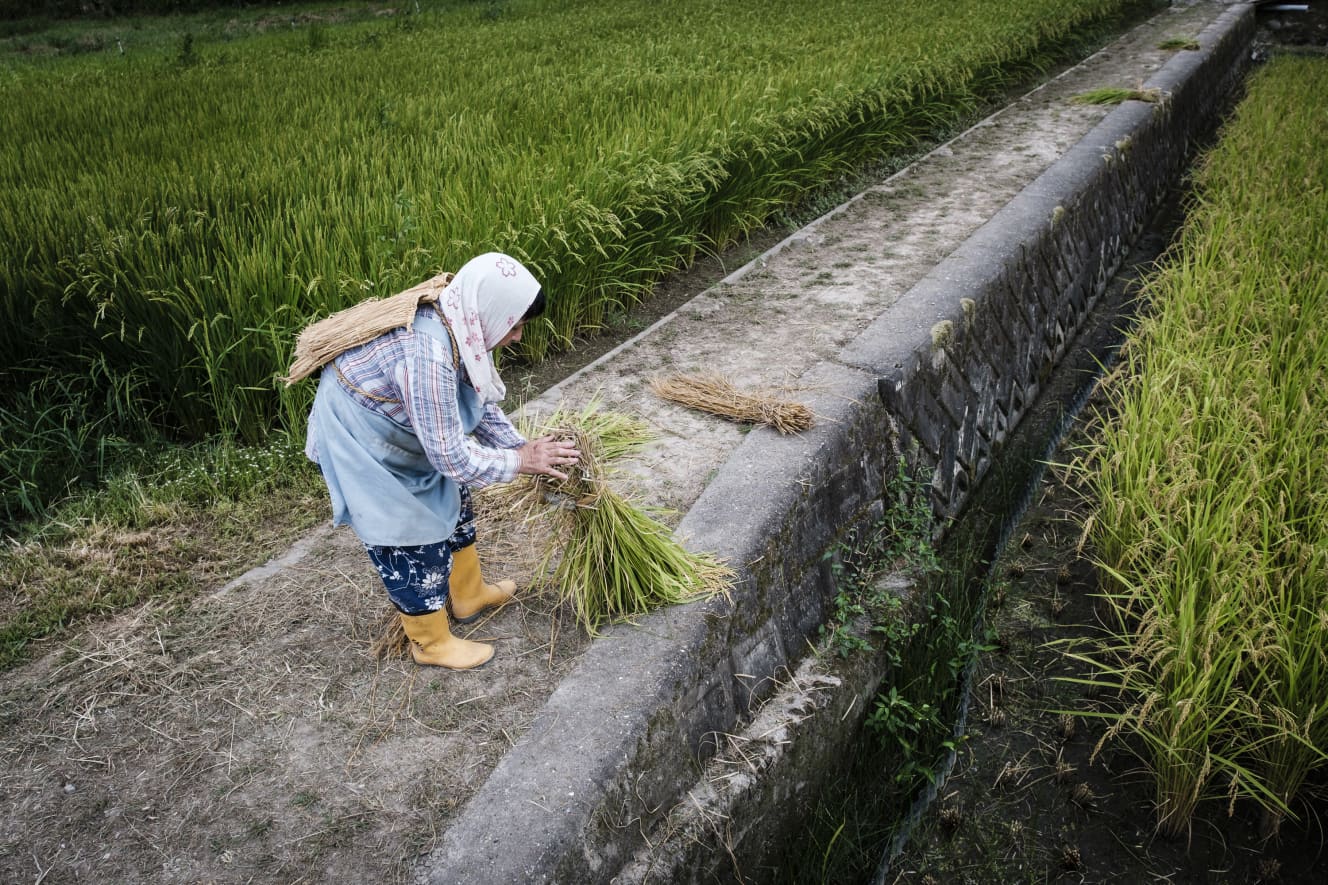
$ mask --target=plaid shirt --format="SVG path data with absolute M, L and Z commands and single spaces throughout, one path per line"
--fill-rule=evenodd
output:
M 440 320 L 431 306 L 419 311 L 415 330 L 397 329 L 338 356 L 326 370 L 338 372 L 344 387 L 356 403 L 413 430 L 431 463 L 443 474 L 464 486 L 476 488 L 516 478 L 520 461 L 516 449 L 526 442 L 496 404 L 487 404 L 471 437 L 465 433 L 458 403 L 458 383 L 465 385 L 460 395 L 476 396 L 462 368 L 456 368 L 450 344 L 418 328 L 421 321 L 431 325 Z

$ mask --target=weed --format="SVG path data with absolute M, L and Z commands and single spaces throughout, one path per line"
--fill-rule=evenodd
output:
M 932 514 L 928 500 L 927 481 L 910 478 L 906 467 L 901 461 L 885 494 L 887 506 L 884 516 L 860 538 L 855 531 L 825 554 L 824 559 L 830 567 L 836 589 L 831 613 L 821 630 L 828 646 L 841 656 L 875 647 L 868 637 L 855 629 L 855 622 L 865 617 L 870 635 L 882 635 L 895 643 L 907 638 L 899 633 L 904 604 L 897 591 L 879 580 L 885 574 L 900 573 L 918 577 L 938 571 L 939 563 L 931 542 Z
M 181 39 L 180 44 L 175 59 L 176 65 L 180 67 L 190 67 L 194 65 L 198 62 L 198 57 L 194 43 L 194 36 L 191 32 L 186 32 Z
M 307 32 L 307 47 L 310 52 L 317 52 L 323 49 L 328 45 L 327 32 L 323 25 L 314 22 L 309 28 Z

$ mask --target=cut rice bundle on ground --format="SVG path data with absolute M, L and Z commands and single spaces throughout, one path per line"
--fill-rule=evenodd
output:
M 769 426 L 784 434 L 808 430 L 813 424 L 813 413 L 809 408 L 798 402 L 763 393 L 745 393 L 720 376 L 704 374 L 677 374 L 650 380 L 651 391 L 663 399 L 738 422 Z
M 540 476 L 535 483 L 542 499 L 559 502 L 565 543 L 548 548 L 545 570 L 581 626 L 593 635 L 606 623 L 632 619 L 660 607 L 728 590 L 732 577 L 731 571 L 711 556 L 688 552 L 675 540 L 669 528 L 615 492 L 607 482 L 607 464 L 646 442 L 645 426 L 619 415 L 600 412 L 593 405 L 579 414 L 555 413 L 544 432 L 574 440 L 582 458 L 565 481 Z
M 558 556 L 551 580 L 573 612 L 578 623 L 593 635 L 606 623 L 629 620 L 661 607 L 727 590 L 732 574 L 712 557 L 688 552 L 674 538 L 670 529 L 614 492 L 598 475 L 569 481 L 559 493 L 567 495 L 573 485 L 581 486 L 566 513 L 567 540 L 560 549 L 550 548 L 550 560 Z
M 522 571 L 533 575 L 532 584 L 553 584 L 577 621 L 590 635 L 614 621 L 629 621 L 659 607 L 729 590 L 733 572 L 710 555 L 687 552 L 674 538 L 669 528 L 613 490 L 606 480 L 608 465 L 643 446 L 650 438 L 646 424 L 629 415 L 601 411 L 594 402 L 579 412 L 560 410 L 541 421 L 540 427 L 522 426 L 527 439 L 550 434 L 573 441 L 582 456 L 565 481 L 549 477 L 520 477 L 514 482 L 487 488 L 474 497 L 485 551 L 492 550 L 501 537 L 522 535 L 522 544 L 502 544 L 504 574 L 511 573 L 512 559 L 524 559 Z M 409 644 L 393 610 L 375 632 L 371 653 L 381 659 L 405 657 Z

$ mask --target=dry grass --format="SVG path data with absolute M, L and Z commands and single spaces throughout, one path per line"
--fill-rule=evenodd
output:
M 537 597 L 474 626 L 480 638 L 500 642 L 503 653 L 481 676 L 431 673 L 406 661 L 375 662 L 366 654 L 388 602 L 358 542 L 347 530 L 318 532 L 304 557 L 277 572 L 183 604 L 161 601 L 80 630 L 7 676 L 0 694 L 0 791 L 14 800 L 3 822 L 10 839 L 32 851 L 0 856 L 0 881 L 35 881 L 34 856 L 51 871 L 44 881 L 273 881 L 410 881 L 392 865 L 428 849 L 438 832 L 528 722 L 585 642 L 573 632 L 549 626 L 551 604 Z M 507 572 L 499 546 L 483 546 L 496 572 Z M 444 767 L 426 760 L 460 760 Z
M 764 392 L 750 393 L 742 391 L 720 376 L 708 374 L 676 374 L 650 380 L 650 390 L 661 398 L 694 409 L 742 423 L 769 426 L 784 434 L 804 431 L 813 426 L 814 415 L 806 405 Z

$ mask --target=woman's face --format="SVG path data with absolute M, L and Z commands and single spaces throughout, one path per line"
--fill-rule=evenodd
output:
M 521 320 L 494 346 L 494 349 L 519 342 L 521 340 L 523 328 L 525 321 Z

